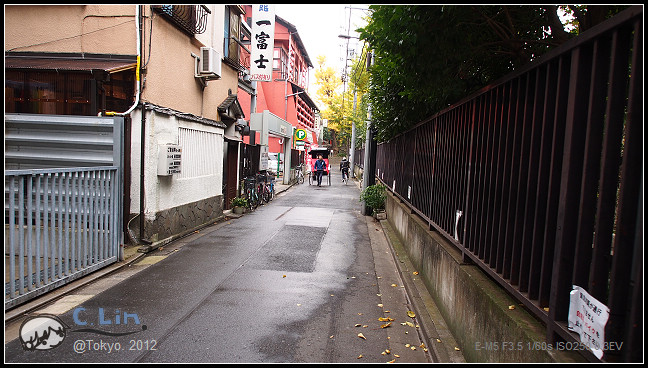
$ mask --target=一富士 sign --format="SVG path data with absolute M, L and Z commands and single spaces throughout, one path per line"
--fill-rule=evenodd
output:
M 250 79 L 253 81 L 272 81 L 274 44 L 275 12 L 274 5 L 252 5 L 252 16 L 251 39 Z

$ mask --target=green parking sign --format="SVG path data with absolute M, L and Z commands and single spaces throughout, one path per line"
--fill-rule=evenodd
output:
M 300 141 L 301 141 L 305 140 L 306 136 L 306 131 L 303 129 L 298 129 L 296 130 L 295 131 L 295 140 Z

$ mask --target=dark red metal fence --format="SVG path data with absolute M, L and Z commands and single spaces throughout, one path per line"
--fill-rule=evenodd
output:
M 610 309 L 610 318 L 606 325 L 605 340 L 623 344 L 621 350 L 605 351 L 604 361 L 641 361 L 643 354 L 643 155 L 643 7 L 631 8 L 550 52 L 541 58 L 419 124 L 407 132 L 379 145 L 376 160 L 376 176 L 397 196 L 463 252 L 465 260 L 475 263 L 519 300 L 546 325 L 548 342 L 579 340 L 567 327 L 569 296 L 573 285 L 581 286 Z M 588 359 L 595 360 L 592 354 L 584 353 Z

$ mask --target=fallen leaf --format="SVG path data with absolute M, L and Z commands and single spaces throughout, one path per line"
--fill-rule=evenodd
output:
M 443 342 L 441 340 L 437 338 L 436 341 L 439 343 Z
M 383 304 L 377 304 L 378 307 L 383 307 Z
M 396 359 L 393 359 L 393 360 L 386 362 L 389 363 L 394 363 Z
M 406 325 L 411 327 L 415 327 L 416 326 L 412 323 L 407 321 L 405 323 Z
M 419 273 L 416 271 L 413 272 L 414 275 L 418 275 Z
M 354 327 L 359 327 L 362 325 L 360 324 L 355 324 Z
M 457 347 L 453 348 L 457 351 L 459 351 L 461 350 Z
M 361 338 L 366 340 L 366 337 L 361 333 L 360 332 L 357 336 Z
M 391 284 L 392 287 L 396 287 L 399 285 L 395 284 Z
M 399 358 L 401 357 L 397 354 L 393 354 L 394 357 Z
M 514 310 L 515 309 L 515 305 L 511 305 L 507 308 L 510 310 Z
M 363 355 L 362 354 L 358 356 L 357 359 L 359 359 L 363 358 Z
M 391 326 L 391 322 L 389 322 L 386 324 L 381 325 L 381 328 L 386 328 Z
M 281 277 L 286 278 L 287 276 L 285 274 Z
M 378 320 L 382 322 L 394 321 L 394 319 L 389 317 L 379 317 Z
M 416 317 L 414 316 L 416 316 L 414 312 L 410 311 L 408 311 L 407 314 L 409 317 L 414 318 Z
M 416 350 L 416 347 L 415 346 L 411 346 L 410 349 L 412 350 Z
M 409 348 L 411 345 L 412 344 L 407 343 L 409 344 L 405 344 L 405 347 Z

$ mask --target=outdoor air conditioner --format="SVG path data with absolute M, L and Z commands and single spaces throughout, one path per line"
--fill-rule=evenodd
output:
M 220 78 L 221 74 L 221 57 L 219 53 L 214 49 L 210 47 L 201 47 L 200 51 L 199 74 L 202 76 L 215 76 Z

